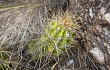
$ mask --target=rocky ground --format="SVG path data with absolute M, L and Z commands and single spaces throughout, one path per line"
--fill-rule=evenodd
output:
M 52 13 L 58 11 L 58 7 L 60 9 L 63 7 L 59 2 L 57 7 L 57 4 L 51 4 L 51 1 L 46 4 L 45 4 L 44 0 L 40 1 L 35 3 L 37 3 L 37 7 L 29 4 L 29 8 L 26 4 L 26 7 L 19 7 L 11 9 L 12 8 L 1 11 L 0 12 L 0 45 L 1 43 L 0 51 L 6 51 L 8 55 L 10 55 L 11 58 L 7 61 L 13 65 L 12 68 L 18 70 L 20 69 L 25 70 L 23 69 L 31 70 L 35 69 L 46 70 L 71 70 L 110 70 L 110 1 L 108 0 L 68 0 L 70 1 L 68 7 L 65 8 L 68 9 L 64 12 L 69 12 L 73 18 L 78 18 L 74 21 L 76 22 L 81 26 L 80 30 L 78 32 L 79 35 L 77 39 L 78 43 L 77 47 L 72 47 L 68 49 L 65 53 L 60 55 L 59 57 L 54 59 L 49 57 L 45 58 L 45 57 L 38 61 L 36 63 L 31 57 L 30 59 L 31 55 L 26 55 L 26 46 L 30 39 L 35 39 L 40 37 L 43 27 L 42 24 L 45 25 L 47 21 L 48 23 L 48 18 L 52 18 L 50 17 L 47 17 L 49 11 L 50 15 Z M 48 59 L 50 60 L 45 60 Z M 1 64 L 1 59 L 0 62 Z M 59 61 L 58 63 L 56 62 Z M 60 57 L 60 61 L 59 59 Z

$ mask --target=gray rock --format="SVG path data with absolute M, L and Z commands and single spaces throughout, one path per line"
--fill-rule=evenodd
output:
M 110 14 L 108 13 L 103 16 L 104 17 L 104 21 L 105 19 L 110 25 Z
M 105 62 L 104 55 L 102 51 L 98 48 L 94 47 L 96 48 L 94 48 L 91 50 L 90 51 L 90 52 L 93 56 L 100 64 L 104 64 Z

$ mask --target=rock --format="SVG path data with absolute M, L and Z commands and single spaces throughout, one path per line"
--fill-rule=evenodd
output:
M 105 14 L 105 8 L 103 6 L 100 11 L 100 14 L 103 15 Z
M 95 47 L 95 49 L 94 47 L 91 51 L 90 49 L 90 52 L 93 56 L 98 62 L 98 63 L 103 64 L 105 63 L 104 54 L 103 53 L 100 49 Z
M 103 27 L 104 34 L 109 37 L 110 37 L 110 32 L 106 26 L 104 29 Z
M 110 56 L 110 45 L 106 43 L 104 43 L 104 46 L 107 47 L 107 51 L 109 54 Z
M 103 16 L 106 21 L 110 24 L 110 14 L 108 13 Z
M 48 11 L 49 13 L 53 12 L 57 12 L 61 10 L 65 12 L 66 11 L 69 4 L 69 0 L 48 0 L 47 5 Z
M 99 25 L 97 25 L 96 30 L 98 30 L 99 33 L 103 32 L 102 31 L 102 27 Z
M 71 61 L 66 62 L 67 66 L 69 66 L 74 63 L 73 60 L 69 60 Z
M 89 14 L 92 19 L 94 15 L 92 8 L 92 6 L 89 10 Z

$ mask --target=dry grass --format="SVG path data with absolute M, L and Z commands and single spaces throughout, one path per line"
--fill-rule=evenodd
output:
M 42 12 L 35 9 L 27 8 L 23 8 L 19 9 L 16 9 L 12 10 L 14 9 L 7 11 L 9 12 L 3 13 L 2 13 L 0 17 L 1 23 L 0 22 L 1 27 L 0 29 L 1 33 L 0 36 L 0 40 L 1 46 L 5 44 L 6 45 L 9 47 L 10 46 L 14 45 L 18 43 L 23 43 L 29 41 L 29 38 L 30 40 L 32 36 L 36 34 L 37 37 L 37 33 L 41 33 L 37 31 L 41 30 L 36 28 L 38 28 L 42 25 L 40 24 L 45 24 L 44 22 L 47 20 L 44 20 L 42 15 L 44 15 L 40 13 Z
M 87 55 L 88 53 L 83 52 L 82 48 L 80 46 L 82 45 L 76 45 L 72 44 L 73 46 L 67 49 L 66 50 L 62 55 L 61 53 L 58 57 L 52 58 L 51 59 L 51 55 L 45 56 L 47 57 L 43 57 L 35 62 L 33 58 L 31 56 L 35 54 L 28 55 L 26 49 L 27 51 L 27 45 L 30 41 L 35 40 L 39 40 L 40 37 L 43 32 L 42 32 L 46 24 L 49 22 L 48 13 L 46 6 L 44 4 L 43 8 L 42 6 L 36 7 L 36 8 L 32 6 L 33 7 L 20 7 L 22 6 L 15 8 L 6 8 L 4 12 L 1 11 L 0 14 L 0 53 L 1 55 L 3 51 L 7 56 L 6 62 L 5 60 L 0 59 L 0 63 L 4 64 L 5 65 L 9 65 L 10 63 L 14 66 L 8 66 L 15 70 L 19 70 L 19 69 L 23 70 L 25 69 L 30 70 L 34 69 L 35 70 L 47 70 L 51 69 L 52 70 L 56 69 L 57 70 L 61 69 L 61 70 L 65 69 L 69 69 L 74 70 L 74 69 L 78 70 L 82 69 L 83 70 L 87 70 L 90 68 L 87 68 L 87 63 L 91 62 L 91 66 L 92 65 L 97 68 L 97 67 L 88 55 Z M 71 59 L 73 62 L 69 64 L 68 63 Z M 76 23 L 76 20 L 80 17 L 76 18 L 75 18 L 74 22 Z M 40 55 L 42 55 L 41 53 Z M 73 47 L 74 46 L 76 47 Z
M 22 57 L 19 52 L 27 45 L 28 41 L 32 40 L 33 39 L 38 39 L 42 32 L 43 27 L 46 23 L 47 21 L 47 17 L 46 10 L 45 10 L 41 7 L 35 7 L 31 6 L 33 7 L 24 7 L 14 8 L 8 9 L 2 12 L 1 11 L 0 18 L 0 50 L 1 50 L 0 53 L 1 54 L 2 54 L 1 52 L 5 52 L 8 56 L 9 55 L 10 58 L 6 57 L 8 58 L 6 63 L 6 65 L 8 61 L 8 65 L 10 63 L 12 63 L 16 65 L 15 68 L 15 70 L 20 63 L 19 58 L 22 60 L 22 58 L 20 57 Z M 16 49 L 15 51 L 10 48 L 14 48 Z M 14 58 L 14 55 L 15 57 L 17 53 L 18 56 Z M 1 61 L 5 62 L 2 60 L 1 60 Z M 15 59 L 16 61 L 13 60 Z M 9 50 L 10 49 L 12 50 Z

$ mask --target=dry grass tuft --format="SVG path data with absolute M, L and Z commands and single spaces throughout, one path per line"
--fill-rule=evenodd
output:
M 41 33 L 40 29 L 41 30 L 40 28 L 42 24 L 45 24 L 46 19 L 47 18 L 42 16 L 44 15 L 40 13 L 43 11 L 38 11 L 38 9 L 36 10 L 37 9 L 32 9 L 28 8 L 24 9 L 20 8 L 22 9 L 17 9 L 11 10 L 7 12 L 1 14 L 0 19 L 1 23 L 0 21 L 0 27 L 1 25 L 0 30 L 0 44 L 1 46 L 5 45 L 6 48 L 6 46 L 8 47 L 12 46 L 18 43 L 23 44 L 25 41 L 25 43 L 27 42 L 34 37 L 34 35 L 36 36 L 40 34 Z

